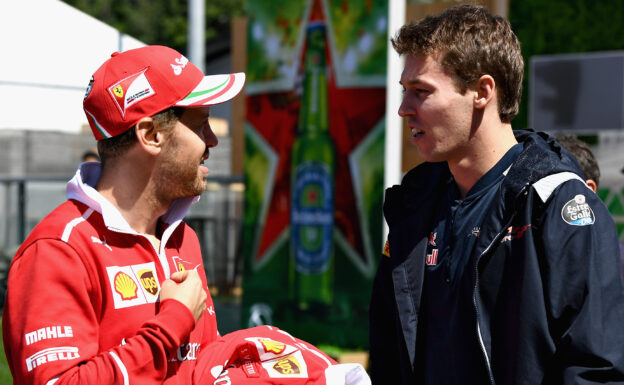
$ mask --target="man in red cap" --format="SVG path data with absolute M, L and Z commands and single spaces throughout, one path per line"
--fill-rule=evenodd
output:
M 83 163 L 67 187 L 68 200 L 42 220 L 17 251 L 10 268 L 7 299 L 3 317 L 3 337 L 8 360 L 15 384 L 191 384 L 199 350 L 216 340 L 218 333 L 213 304 L 208 292 L 198 240 L 195 234 L 182 220 L 189 207 L 205 189 L 208 170 L 203 164 L 218 141 L 209 125 L 209 106 L 227 101 L 240 93 L 246 79 L 243 73 L 206 76 L 180 53 L 164 46 L 149 46 L 112 55 L 93 75 L 84 99 L 84 109 L 98 144 L 101 162 Z

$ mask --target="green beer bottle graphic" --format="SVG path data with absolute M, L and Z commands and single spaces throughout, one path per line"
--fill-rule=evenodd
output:
M 335 159 L 334 146 L 328 131 L 328 104 L 325 56 L 325 27 L 323 23 L 311 23 L 307 30 L 307 51 L 305 57 L 303 79 L 303 93 L 298 124 L 298 135 L 292 147 L 291 184 L 291 266 L 291 293 L 301 309 L 308 309 L 311 305 L 331 305 L 333 294 L 334 265 L 333 256 L 334 194 L 334 169 Z

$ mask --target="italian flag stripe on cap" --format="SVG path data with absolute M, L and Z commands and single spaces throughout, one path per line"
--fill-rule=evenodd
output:
M 206 76 L 195 88 L 193 91 L 182 100 L 175 105 L 178 106 L 187 107 L 196 106 L 207 106 L 222 103 L 231 99 L 239 93 L 244 85 L 245 77 L 245 73 L 237 73 L 235 74 L 227 74 Z
M 85 111 L 93 121 L 94 124 L 99 132 L 104 138 L 109 138 L 113 136 L 109 133 L 107 131 L 97 120 L 89 111 L 85 110 Z

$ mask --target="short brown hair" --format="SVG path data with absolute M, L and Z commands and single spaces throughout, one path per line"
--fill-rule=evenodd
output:
M 97 142 L 98 151 L 103 165 L 107 159 L 112 159 L 120 156 L 126 153 L 137 141 L 136 133 L 133 126 L 121 134 L 113 137 L 101 140 Z M 169 133 L 173 128 L 175 124 L 183 114 L 185 108 L 179 107 L 171 107 L 152 116 L 153 119 L 158 130 L 162 132 Z
M 448 8 L 438 15 L 429 16 L 418 22 L 404 25 L 391 41 L 395 50 L 400 54 L 432 56 L 438 54 L 441 65 L 455 76 L 458 89 L 463 93 L 483 75 L 489 74 L 494 78 L 498 92 L 498 110 L 501 121 L 508 122 L 517 114 L 521 97 L 524 65 L 519 42 L 506 19 L 492 14 L 484 7 L 469 5 L 456 5 Z
M 600 171 L 598 163 L 589 145 L 574 135 L 555 135 L 556 140 L 574 156 L 578 162 L 584 175 L 585 180 L 593 179 L 598 187 L 599 185 Z

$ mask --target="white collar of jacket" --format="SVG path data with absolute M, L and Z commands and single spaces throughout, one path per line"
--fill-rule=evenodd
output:
M 66 190 L 67 198 L 76 200 L 86 205 L 101 214 L 106 227 L 113 231 L 135 234 L 139 234 L 131 227 L 116 207 L 104 197 L 94 188 L 101 175 L 101 163 L 97 162 L 86 162 L 81 164 L 73 178 L 68 182 Z M 194 196 L 177 199 L 170 206 L 168 210 L 160 219 L 167 224 L 167 228 L 166 232 L 168 236 L 177 227 L 189 210 L 191 205 L 199 200 L 200 196 Z

